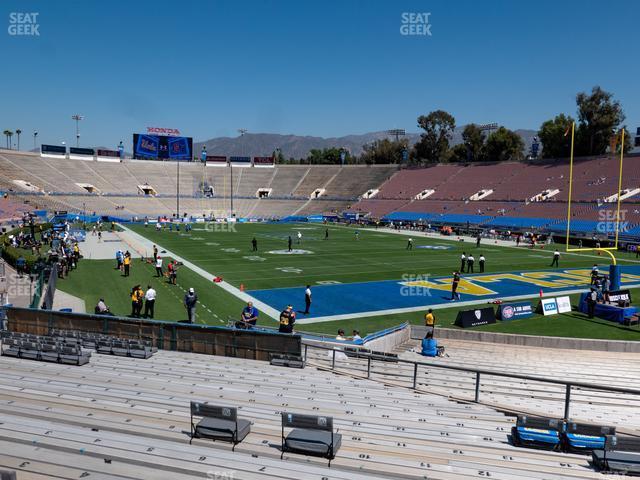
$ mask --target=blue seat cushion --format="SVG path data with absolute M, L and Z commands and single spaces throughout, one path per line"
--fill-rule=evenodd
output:
M 523 427 L 517 427 L 517 432 L 521 441 L 526 442 L 544 443 L 550 445 L 557 445 L 560 441 L 559 434 L 560 433 L 554 430 Z

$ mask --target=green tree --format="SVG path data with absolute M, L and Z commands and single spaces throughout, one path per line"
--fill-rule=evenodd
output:
M 469 161 L 470 155 L 469 151 L 467 147 L 464 143 L 459 143 L 453 147 L 450 151 L 450 156 L 449 158 L 451 162 L 457 162 L 464 163 Z
M 408 140 L 404 139 L 396 142 L 388 139 L 383 139 L 381 140 L 377 140 L 372 143 L 367 145 L 363 145 L 363 152 L 360 158 L 360 162 L 370 164 L 402 163 L 403 157 L 403 151 L 409 149 Z
M 569 157 L 571 140 L 570 134 L 571 126 L 574 121 L 572 117 L 560 114 L 553 119 L 545 121 L 541 126 L 538 132 L 538 136 L 542 145 L 542 154 L 543 158 L 564 158 Z
M 440 110 L 436 110 L 425 116 L 421 115 L 417 120 L 418 126 L 424 130 L 419 142 L 415 145 L 413 155 L 420 162 L 434 163 L 446 160 L 449 153 L 449 144 L 452 133 L 455 127 L 455 118 L 447 112 Z
M 577 155 L 600 155 L 606 153 L 611 141 L 612 134 L 618 130 L 625 120 L 625 116 L 619 101 L 613 99 L 613 95 L 598 86 L 594 86 L 590 94 L 583 92 L 576 94 L 576 102 L 578 109 L 578 128 L 575 147 Z
M 314 164 L 341 164 L 341 153 L 343 149 L 336 147 L 321 149 L 311 149 L 306 159 L 305 163 Z M 353 163 L 349 150 L 345 150 L 345 163 Z
M 487 160 L 494 161 L 515 161 L 523 159 L 524 142 L 520 136 L 514 132 L 501 126 L 487 138 L 486 148 Z
M 474 124 L 469 124 L 465 126 L 462 135 L 463 143 L 467 157 L 467 160 L 474 161 L 481 161 L 485 160 L 485 136 L 478 126 Z

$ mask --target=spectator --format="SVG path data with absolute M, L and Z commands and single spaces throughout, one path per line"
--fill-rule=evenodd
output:
M 169 263 L 168 268 L 169 279 L 168 280 L 170 284 L 175 285 L 176 285 L 177 277 L 177 271 L 178 265 L 176 260 L 173 260 L 173 261 Z
M 595 311 L 595 307 L 597 302 L 597 294 L 596 289 L 592 287 L 589 292 L 586 301 L 587 301 L 588 317 L 590 318 L 594 318 Z
M 442 356 L 444 353 L 444 347 L 438 346 L 437 340 L 434 337 L 433 332 L 428 332 L 424 339 L 422 341 L 422 349 L 421 354 L 424 356 L 434 357 L 438 356 Z
M 194 288 L 189 288 L 188 292 L 184 298 L 184 305 L 187 311 L 188 319 L 189 323 L 194 323 L 196 315 L 196 306 L 198 299 L 197 295 L 195 292 Z
M 154 319 L 154 309 L 156 297 L 156 293 L 155 289 L 153 289 L 151 285 L 148 285 L 147 290 L 145 294 L 145 301 L 144 318 L 149 318 Z
M 309 314 L 310 312 L 310 307 L 312 302 L 311 297 L 312 293 L 311 295 L 310 285 L 306 285 L 305 294 L 305 309 L 304 314 Z
M 100 298 L 94 310 L 95 314 L 102 315 L 113 315 L 110 311 L 109 307 L 106 304 L 103 298 Z
M 252 302 L 248 302 L 246 307 L 244 307 L 241 313 L 241 321 L 236 324 L 236 328 L 246 328 L 250 329 L 256 325 L 258 319 L 259 313 L 256 307 L 254 307 Z
M 292 305 L 288 305 L 285 310 L 281 312 L 279 320 L 279 333 L 293 333 L 293 327 L 295 323 L 295 313 Z
M 163 269 L 162 267 L 163 263 L 163 259 L 159 256 L 155 255 L 155 263 L 156 277 L 162 277 L 163 275 Z
M 339 329 L 338 332 L 337 337 L 336 335 L 336 340 L 343 341 L 347 340 L 346 339 L 345 333 L 343 329 Z
M 602 289 L 604 301 L 608 302 L 609 300 L 609 294 L 608 296 L 611 287 L 611 283 L 610 279 L 608 275 L 604 275 L 604 281 L 602 287 Z
M 124 255 L 123 261 L 124 271 L 124 276 L 127 277 L 129 276 L 130 272 L 131 259 L 131 255 L 129 251 L 126 251 Z
M 142 305 L 144 297 L 144 293 L 139 284 L 133 287 L 131 293 L 132 309 L 131 316 L 135 318 L 140 318 L 141 308 L 142 310 Z
M 363 342 L 363 340 L 361 336 L 360 335 L 359 331 L 354 329 L 352 333 L 352 341 L 356 344 L 362 344 Z
M 434 331 L 436 320 L 432 309 L 428 309 L 427 315 L 426 313 L 425 316 L 425 324 L 427 333 L 429 332 L 433 333 Z

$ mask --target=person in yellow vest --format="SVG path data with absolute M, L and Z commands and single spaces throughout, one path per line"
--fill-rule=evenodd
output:
M 135 318 L 140 318 L 143 301 L 145 294 L 140 285 L 137 285 L 133 287 L 131 294 L 132 308 L 131 316 Z
M 434 332 L 435 325 L 436 321 L 435 316 L 432 309 L 428 309 L 428 312 L 424 315 L 425 321 L 425 325 L 427 329 L 427 333 L 430 332 Z
M 124 265 L 124 277 L 128 277 L 130 272 L 131 258 L 131 254 L 127 251 L 125 254 L 123 263 Z

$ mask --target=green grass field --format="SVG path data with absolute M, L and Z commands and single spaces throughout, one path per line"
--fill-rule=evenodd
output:
M 129 227 L 163 248 L 172 251 L 213 274 L 219 275 L 236 287 L 242 285 L 247 290 L 318 285 L 327 282 L 345 283 L 401 279 L 405 275 L 449 276 L 459 265 L 461 251 L 472 252 L 478 258 L 481 252 L 487 258 L 486 273 L 548 269 L 554 247 L 533 250 L 495 246 L 485 239 L 479 248 L 468 242 L 455 242 L 442 238 L 427 238 L 417 233 L 413 236 L 415 248 L 410 252 L 405 249 L 407 237 L 370 229 L 359 229 L 358 239 L 354 227 L 283 223 L 279 224 L 238 224 L 227 230 L 205 229 L 204 225 L 195 225 L 190 233 L 165 230 L 157 233 L 152 226 L 134 225 Z M 131 277 L 127 279 L 120 276 L 112 261 L 96 261 L 82 260 L 77 271 L 60 283 L 58 288 L 84 298 L 88 309 L 92 310 L 98 297 L 103 295 L 116 314 L 130 313 L 129 291 L 136 282 L 146 286 L 150 280 L 158 292 L 155 318 L 170 320 L 185 319 L 185 313 L 181 303 L 185 288 L 194 286 L 203 305 L 198 308 L 198 321 L 215 325 L 226 324 L 228 317 L 237 317 L 243 304 L 239 299 L 184 267 L 180 269 L 177 288 L 156 280 L 152 266 L 138 261 L 134 262 Z M 550 317 L 535 316 L 529 319 L 478 327 L 485 330 L 536 335 L 547 335 L 640 340 L 640 332 L 600 320 L 588 320 L 578 312 Z M 349 331 L 355 328 L 367 333 L 404 322 L 421 323 L 423 312 L 413 312 L 300 325 L 301 330 L 334 334 L 339 327 Z M 589 268 L 596 262 L 606 269 L 610 257 L 587 252 L 579 254 L 562 254 L 560 268 Z M 439 325 L 451 325 L 459 308 L 450 307 L 437 310 Z M 294 239 L 293 248 L 307 250 L 313 253 L 301 255 L 272 254 L 267 252 L 286 249 L 289 234 Z M 631 255 L 622 253 L 618 256 L 620 264 L 636 264 Z M 421 245 L 451 247 L 445 250 L 419 249 Z M 255 237 L 258 243 L 258 252 L 251 252 L 251 240 Z M 299 230 L 303 235 L 302 243 L 297 244 L 296 234 Z M 329 240 L 324 240 L 325 228 L 329 228 Z M 376 309 L 374 298 L 371 298 L 372 310 Z M 264 315 L 262 322 L 271 322 Z

